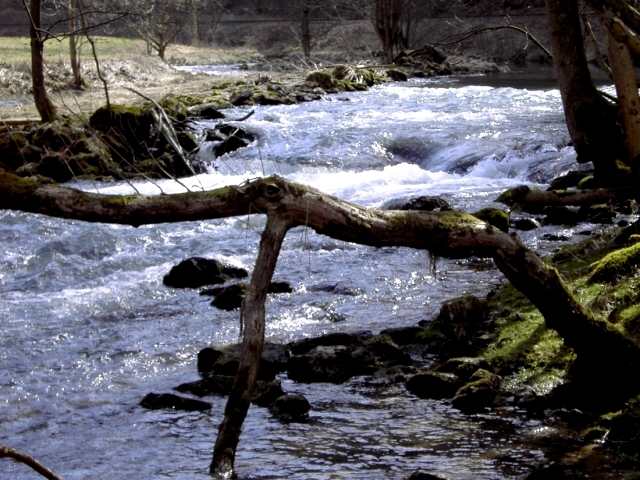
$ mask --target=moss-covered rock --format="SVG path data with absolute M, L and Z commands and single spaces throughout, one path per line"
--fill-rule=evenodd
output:
M 305 80 L 305 84 L 311 87 L 317 87 L 321 88 L 325 90 L 330 90 L 336 87 L 336 80 L 333 76 L 331 72 L 318 70 L 310 73 Z
M 452 401 L 453 406 L 464 412 L 469 413 L 480 411 L 492 405 L 499 391 L 501 382 L 501 378 L 489 371 L 483 369 L 479 369 L 474 373 L 466 384 L 457 390 Z
M 509 228 L 509 216 L 508 212 L 495 208 L 484 208 L 473 214 L 473 215 L 495 227 L 504 232 L 508 232 Z
M 632 246 L 616 250 L 610 253 L 603 258 L 592 265 L 592 272 L 589 278 L 589 282 L 608 283 L 614 282 L 622 276 L 625 276 L 637 270 L 640 265 L 640 243 L 637 243 Z

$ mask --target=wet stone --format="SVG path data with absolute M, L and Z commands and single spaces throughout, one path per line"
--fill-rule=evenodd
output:
M 165 409 L 169 409 L 187 411 L 203 411 L 210 410 L 213 406 L 209 403 L 172 394 L 162 394 L 150 393 L 144 397 L 140 404 L 144 408 L 154 410 Z
M 271 407 L 272 414 L 279 419 L 286 422 L 304 422 L 308 420 L 308 416 L 311 406 L 307 399 L 303 395 L 297 394 L 286 394 L 277 398 Z
M 406 383 L 406 387 L 409 392 L 421 398 L 430 399 L 440 399 L 453 397 L 460 385 L 460 379 L 454 374 L 431 371 L 425 371 L 411 377 Z
M 196 288 L 207 285 L 223 283 L 231 279 L 244 278 L 248 276 L 248 272 L 244 269 L 225 264 L 217 260 L 198 257 L 193 257 L 181 262 L 172 268 L 168 274 L 163 278 L 164 285 L 175 288 Z

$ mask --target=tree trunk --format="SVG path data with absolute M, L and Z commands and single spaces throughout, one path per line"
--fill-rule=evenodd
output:
M 231 393 L 227 401 L 223 420 L 220 426 L 214 449 L 210 472 L 215 478 L 224 479 L 233 478 L 236 451 L 242 427 L 250 406 L 264 345 L 265 325 L 265 302 L 282 244 L 289 227 L 285 220 L 269 213 L 267 224 L 262 235 L 258 257 L 253 272 L 249 290 L 241 308 L 241 321 L 243 325 L 243 341 L 240 362 Z
M 77 0 L 68 0 L 68 10 L 69 46 L 70 60 L 73 77 L 72 87 L 78 90 L 82 88 L 83 81 L 82 80 L 80 59 L 78 49 L 78 37 L 77 33 L 80 22 L 77 19 L 77 6 L 76 4 Z
M 49 97 L 46 90 L 44 74 L 44 45 L 43 36 L 41 30 L 41 0 L 30 0 L 30 6 L 27 13 L 30 17 L 30 33 L 31 55 L 32 85 L 34 102 L 43 122 L 50 122 L 56 119 L 57 114 L 56 109 Z
M 305 58 L 309 60 L 311 56 L 311 41 L 310 18 L 310 10 L 309 6 L 305 0 L 303 5 L 301 27 L 302 41 L 302 45 Z
M 198 0 L 191 0 L 191 40 L 193 46 L 200 46 L 200 36 L 199 19 L 199 15 Z
M 551 28 L 553 57 L 562 98 L 567 126 L 578 156 L 578 161 L 582 163 L 593 162 L 597 180 L 607 184 L 615 183 L 618 179 L 616 162 L 624 153 L 624 142 L 618 126 L 615 109 L 606 103 L 598 93 L 594 86 L 587 62 L 579 16 L 577 0 L 545 0 Z
M 615 36 L 610 29 L 609 38 L 608 55 L 613 74 L 618 100 L 621 122 L 624 127 L 625 142 L 627 155 L 626 161 L 630 165 L 640 154 L 640 100 L 638 94 L 638 85 L 632 57 L 626 44 L 617 40 Z

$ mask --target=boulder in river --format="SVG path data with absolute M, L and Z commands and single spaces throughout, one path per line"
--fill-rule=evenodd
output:
M 198 355 L 198 371 L 203 378 L 214 375 L 235 376 L 239 362 L 241 351 L 241 344 L 236 344 L 217 349 L 208 347 L 201 350 Z M 277 344 L 266 342 L 264 346 L 261 364 L 258 374 L 258 378 L 264 380 L 272 380 L 277 373 L 283 372 L 286 368 L 289 358 L 289 353 L 286 345 Z
M 188 411 L 204 411 L 209 410 L 213 407 L 210 403 L 199 400 L 184 397 L 172 394 L 162 394 L 150 393 L 144 397 L 140 404 L 144 408 L 153 410 L 164 409 L 168 409 Z
M 495 208 L 484 208 L 472 214 L 476 217 L 495 227 L 504 232 L 508 232 L 509 228 L 509 214 L 502 210 Z
M 179 392 L 188 393 L 200 397 L 211 395 L 216 395 L 225 396 L 230 394 L 232 390 L 235 377 L 226 375 L 210 375 L 203 379 L 192 382 L 183 383 L 174 389 Z M 263 381 L 257 381 L 254 391 L 252 402 L 257 405 L 263 407 L 268 407 L 272 405 L 276 399 L 285 393 L 279 380 Z
M 445 477 L 433 475 L 434 474 L 427 473 L 420 471 L 416 471 L 406 480 L 447 480 Z
M 409 210 L 432 211 L 448 211 L 452 209 L 449 203 L 440 197 L 430 196 L 419 196 L 417 197 L 413 197 L 393 199 L 383 204 L 382 208 L 386 210 Z
M 308 416 L 311 406 L 307 399 L 302 394 L 286 394 L 277 398 L 270 408 L 272 414 L 282 421 L 289 422 L 303 422 L 308 420 Z
M 470 295 L 465 295 L 444 303 L 437 317 L 427 325 L 427 335 L 422 335 L 432 339 L 431 344 L 441 352 L 445 353 L 449 356 L 465 355 L 474 349 L 482 339 L 483 332 L 487 329 L 489 320 L 489 310 L 487 301 Z
M 204 103 L 189 108 L 188 113 L 191 117 L 195 117 L 199 119 L 208 120 L 213 120 L 222 119 L 226 116 L 221 112 L 219 110 L 218 104 L 212 103 Z
M 471 376 L 468 383 L 461 387 L 456 393 L 452 401 L 453 406 L 466 413 L 472 413 L 480 411 L 492 405 L 498 393 L 500 387 L 501 381 L 500 377 L 484 369 L 480 369 Z
M 200 295 L 209 295 L 215 297 L 211 305 L 222 310 L 230 311 L 240 308 L 243 300 L 248 292 L 249 285 L 245 283 L 239 283 L 227 286 L 203 290 Z M 288 282 L 272 282 L 268 290 L 269 294 L 279 294 L 292 293 L 293 289 Z
M 167 286 L 175 288 L 196 288 L 207 285 L 223 283 L 231 279 L 244 278 L 248 276 L 248 272 L 244 269 L 236 267 L 226 264 L 214 259 L 210 259 L 199 257 L 192 257 L 181 262 L 172 268 L 168 274 L 163 278 L 163 283 Z
M 437 399 L 452 398 L 460 386 L 460 380 L 455 374 L 430 371 L 424 371 L 409 378 L 406 384 L 407 390 L 420 398 Z

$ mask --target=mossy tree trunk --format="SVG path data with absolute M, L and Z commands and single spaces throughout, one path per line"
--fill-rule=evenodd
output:
M 29 7 L 26 11 L 30 21 L 31 68 L 33 96 L 36 108 L 43 122 L 52 122 L 57 116 L 56 109 L 49 97 L 46 89 L 44 73 L 44 40 L 45 36 L 41 26 L 41 0 L 30 0 Z
M 576 300 L 558 272 L 520 242 L 517 237 L 502 232 L 471 215 L 459 212 L 386 211 L 362 207 L 325 194 L 317 190 L 274 176 L 211 191 L 149 197 L 137 196 L 110 196 L 84 192 L 56 185 L 44 185 L 0 171 L 0 209 L 11 209 L 79 220 L 134 225 L 200 220 L 245 215 L 249 212 L 266 214 L 268 218 L 247 298 L 243 304 L 241 317 L 245 325 L 240 365 L 232 394 L 229 398 L 215 447 L 210 471 L 219 478 L 233 478 L 235 453 L 244 419 L 249 408 L 264 341 L 265 311 L 264 300 L 286 232 L 297 226 L 306 226 L 321 234 L 343 241 L 376 247 L 397 246 L 428 250 L 438 257 L 461 258 L 476 256 L 493 258 L 497 266 L 516 288 L 523 292 L 542 313 L 548 327 L 555 329 L 580 358 L 599 359 L 606 354 L 608 363 L 632 371 L 640 369 L 640 347 L 609 323 L 596 317 Z

